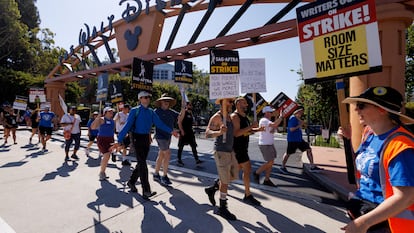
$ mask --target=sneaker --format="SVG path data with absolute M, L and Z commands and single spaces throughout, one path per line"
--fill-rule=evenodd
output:
M 154 173 L 153 176 L 153 180 L 157 182 L 161 182 L 161 178 L 159 174 Z
M 90 154 L 89 149 L 87 148 L 85 148 L 85 152 L 86 156 L 89 156 Z
M 165 176 L 161 177 L 161 184 L 167 186 L 172 184 L 172 183 L 168 177 L 169 176 Z
M 260 183 L 260 174 L 257 174 L 256 170 L 255 172 L 254 170 L 253 175 L 254 180 L 256 183 Z
M 260 206 L 261 204 L 260 202 L 251 195 L 247 196 L 246 195 L 243 199 L 244 202 L 251 205 Z
M 99 181 L 103 181 L 107 179 L 108 178 L 104 172 L 100 172 L 99 175 Z
M 72 154 L 71 157 L 72 158 L 76 160 L 79 160 L 79 158 L 76 154 Z
M 264 180 L 263 185 L 269 186 L 272 187 L 277 187 L 270 179 L 268 180 Z
M 288 174 L 289 173 L 287 169 L 284 167 L 280 167 L 280 172 L 283 174 Z
M 144 194 L 142 195 L 145 200 L 147 200 L 151 197 L 156 195 L 157 193 L 156 192 L 146 191 L 142 193 Z
M 112 162 L 116 162 L 116 154 L 115 153 L 111 153 L 111 158 Z
M 127 185 L 130 189 L 131 192 L 135 192 L 136 193 L 137 192 L 137 188 L 135 187 L 135 183 L 134 185 L 130 180 L 129 182 L 128 180 Z
M 70 161 L 70 160 L 69 156 L 65 156 L 65 161 Z
M 316 166 L 310 168 L 310 172 L 319 172 L 325 169 L 321 168 L 320 168 Z
M 204 162 L 199 159 L 197 159 L 196 162 L 197 165 L 202 163 Z
M 177 162 L 178 166 L 184 166 L 184 162 L 183 164 L 182 160 L 178 160 Z
M 122 163 L 122 165 L 126 166 L 130 166 L 132 164 L 127 160 L 123 160 Z

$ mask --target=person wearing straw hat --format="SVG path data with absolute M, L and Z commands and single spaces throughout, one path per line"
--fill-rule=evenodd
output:
M 220 192 L 220 206 L 218 210 L 218 214 L 228 220 L 236 220 L 236 216 L 229 211 L 227 207 L 227 198 L 228 186 L 230 182 L 238 178 L 238 165 L 233 148 L 233 142 L 234 138 L 233 135 L 233 124 L 229 115 L 232 109 L 233 98 L 224 98 L 222 99 L 217 99 L 215 104 L 220 104 L 220 110 L 213 115 L 210 119 L 205 132 L 207 138 L 215 138 L 214 149 L 214 157 L 219 177 L 212 186 L 205 188 L 205 191 L 208 196 L 209 200 L 214 207 L 216 204 L 215 197 L 215 193 L 218 189 Z
M 295 153 L 298 148 L 302 152 L 306 151 L 307 156 L 310 163 L 310 172 L 318 172 L 324 169 L 317 167 L 314 163 L 312 150 L 310 146 L 307 142 L 303 140 L 302 133 L 302 128 L 305 122 L 301 118 L 304 112 L 303 106 L 298 106 L 297 108 L 289 118 L 288 122 L 287 131 L 287 141 L 288 143 L 286 152 L 283 156 L 282 163 L 280 170 L 282 174 L 288 174 L 288 170 L 286 168 L 286 164 L 288 159 L 291 154 Z
M 145 199 L 148 199 L 157 193 L 152 191 L 148 179 L 148 174 L 147 159 L 150 147 L 151 128 L 154 125 L 164 131 L 168 132 L 178 138 L 178 133 L 172 128 L 165 125 L 149 106 L 152 95 L 146 91 L 140 91 L 138 94 L 138 98 L 140 102 L 138 106 L 131 109 L 127 121 L 118 136 L 118 143 L 115 143 L 112 148 L 114 149 L 123 144 L 126 134 L 132 131 L 132 140 L 134 147 L 137 160 L 137 164 L 127 184 L 131 191 L 132 192 L 137 192 L 137 189 L 135 185 L 139 176 L 143 192 L 141 196 Z
M 93 122 L 90 129 L 94 130 L 98 129 L 97 143 L 99 150 L 102 155 L 102 160 L 101 160 L 99 176 L 99 180 L 102 181 L 106 180 L 108 177 L 105 173 L 112 149 L 112 145 L 114 142 L 115 127 L 115 123 L 113 119 L 114 114 L 114 110 L 110 107 L 105 107 L 103 111 L 103 116 L 98 115 Z
M 348 202 L 348 213 L 352 221 L 342 228 L 346 233 L 365 232 L 388 232 L 399 233 L 412 232 L 414 225 L 414 134 L 405 128 L 404 123 L 414 124 L 414 119 L 401 113 L 403 105 L 403 97 L 398 91 L 390 87 L 378 86 L 369 88 L 358 96 L 346 98 L 343 103 L 351 104 L 358 115 L 360 123 L 365 126 L 362 142 L 356 152 L 355 165 L 359 174 L 358 189 Z M 350 130 L 340 128 L 339 133 L 344 137 L 349 138 Z
M 262 204 L 251 194 L 250 187 L 251 164 L 248 152 L 249 139 L 249 135 L 255 132 L 261 131 L 265 128 L 258 128 L 258 124 L 257 121 L 251 124 L 247 116 L 248 108 L 248 103 L 244 97 L 237 97 L 234 102 L 236 109 L 231 115 L 231 119 L 234 127 L 234 140 L 233 147 L 237 161 L 238 161 L 239 167 L 242 171 L 242 177 L 245 189 L 245 195 L 243 199 L 244 202 L 249 204 L 258 206 Z
M 168 168 L 170 160 L 171 154 L 170 146 L 171 142 L 171 133 L 164 131 L 158 127 L 156 127 L 155 138 L 158 144 L 159 150 L 155 166 L 155 171 L 153 175 L 153 179 L 163 185 L 167 186 L 172 184 L 168 176 Z M 155 101 L 155 105 L 156 107 L 155 112 L 159 117 L 163 123 L 171 128 L 173 128 L 177 120 L 179 113 L 170 108 L 176 105 L 176 100 L 168 95 L 167 93 L 163 93 L 160 98 Z M 159 172 L 162 166 L 163 172 L 163 176 L 160 176 Z

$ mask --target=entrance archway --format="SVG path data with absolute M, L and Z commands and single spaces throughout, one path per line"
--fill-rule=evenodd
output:
M 59 107 L 58 93 L 64 96 L 65 83 L 82 79 L 94 78 L 103 72 L 112 73 L 117 73 L 130 70 L 133 57 L 138 57 L 143 60 L 151 61 L 156 64 L 160 64 L 180 59 L 187 59 L 208 54 L 209 48 L 236 49 L 272 42 L 297 36 L 296 19 L 279 22 L 284 16 L 302 2 L 312 2 L 312 0 L 301 1 L 297 0 L 248 0 L 244 1 L 238 0 L 221 1 L 217 0 L 176 1 L 172 0 L 168 2 L 159 1 L 159 5 L 147 8 L 144 1 L 136 0 L 137 5 L 134 11 L 131 5 L 126 7 L 122 19 L 113 22 L 113 17 L 108 17 L 105 27 L 89 27 L 80 33 L 78 46 L 70 48 L 69 52 L 60 59 L 60 63 L 50 72 L 45 81 L 47 98 L 51 103 L 52 110 L 62 116 L 63 111 Z M 351 95 L 359 93 L 369 85 L 387 84 L 394 87 L 402 92 L 404 91 L 405 43 L 404 31 L 413 21 L 414 0 L 376 0 L 384 68 L 383 72 L 351 79 Z M 267 22 L 263 22 L 263 26 L 234 34 L 227 34 L 233 25 L 241 18 L 246 10 L 253 4 L 271 4 L 274 3 L 286 4 L 284 8 L 275 14 L 273 18 Z M 238 7 L 237 11 L 222 29 L 218 35 L 212 35 L 210 39 L 200 42 L 195 42 L 208 21 L 215 21 L 210 16 L 216 8 L 228 6 Z M 191 37 L 186 46 L 174 48 L 172 46 L 185 14 L 197 11 L 205 13 L 195 28 Z M 167 45 L 163 51 L 157 52 L 165 19 L 175 17 L 174 27 L 169 37 Z M 94 51 L 101 47 L 106 48 L 111 64 L 102 64 Z M 119 53 L 120 61 L 115 61 L 111 53 L 108 41 L 116 40 Z M 95 57 L 93 68 L 86 66 L 85 59 L 89 56 Z M 355 125 L 351 113 L 351 122 Z M 369 80 L 366 84 L 364 80 Z

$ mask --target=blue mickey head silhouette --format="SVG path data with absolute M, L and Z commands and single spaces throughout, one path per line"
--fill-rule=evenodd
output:
M 136 49 L 139 43 L 139 36 L 140 36 L 142 32 L 142 28 L 140 26 L 136 26 L 134 30 L 134 33 L 131 32 L 131 30 L 126 30 L 124 34 L 124 38 L 125 38 L 127 42 L 127 46 L 128 50 L 132 51 Z

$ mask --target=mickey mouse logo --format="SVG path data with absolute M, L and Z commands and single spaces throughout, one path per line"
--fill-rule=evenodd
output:
M 126 30 L 124 34 L 124 37 L 127 43 L 127 46 L 128 50 L 132 51 L 136 49 L 139 43 L 139 36 L 140 36 L 142 32 L 142 28 L 140 26 L 136 26 L 138 27 L 135 27 L 134 31 L 132 34 L 131 30 Z

